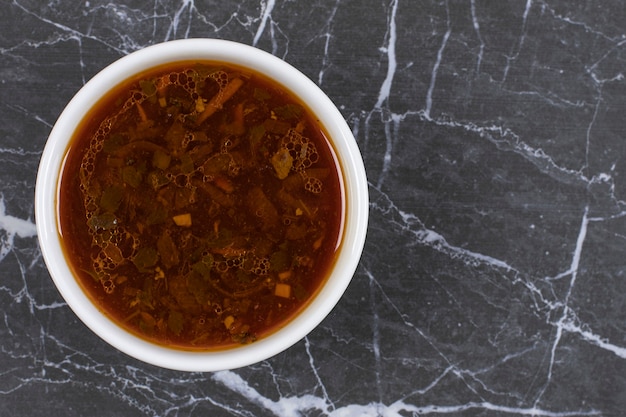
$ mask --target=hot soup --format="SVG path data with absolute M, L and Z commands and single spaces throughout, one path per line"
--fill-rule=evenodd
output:
M 327 277 L 341 242 L 344 214 L 342 175 L 332 146 L 315 117 L 299 99 L 273 81 L 250 70 L 213 62 L 184 62 L 158 68 L 120 84 L 90 110 L 73 137 L 62 169 L 58 200 L 58 219 L 64 250 L 83 289 L 100 309 L 132 333 L 158 344 L 184 349 L 219 349 L 253 341 L 280 328 L 310 301 Z

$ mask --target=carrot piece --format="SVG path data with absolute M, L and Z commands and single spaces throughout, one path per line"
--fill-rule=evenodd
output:
M 226 329 L 230 329 L 232 326 L 235 320 L 235 318 L 231 315 L 230 315 L 226 317 L 223 322 Z
M 145 122 L 149 120 L 145 111 L 139 102 L 135 103 L 140 117 L 142 122 Z
M 186 214 L 182 214 L 174 216 L 173 215 L 173 219 L 176 225 L 180 226 L 187 227 L 191 226 L 192 222 L 190 213 L 184 213 Z
M 234 190 L 234 186 L 231 181 L 223 177 L 216 177 L 214 180 L 215 185 L 219 188 L 225 192 L 229 194 L 233 192 Z
M 205 121 L 209 117 L 223 106 L 224 103 L 230 99 L 243 84 L 243 80 L 240 78 L 235 78 L 226 85 L 226 87 L 213 97 L 207 104 L 204 111 L 198 116 L 196 123 L 199 125 Z
M 282 281 L 289 279 L 292 275 L 292 271 L 291 270 L 288 270 L 278 273 L 278 278 Z
M 279 283 L 275 285 L 275 290 L 274 294 L 277 296 L 285 298 L 290 298 L 291 294 L 291 287 L 289 284 Z

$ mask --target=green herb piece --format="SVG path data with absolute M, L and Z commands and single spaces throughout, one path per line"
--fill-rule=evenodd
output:
M 296 121 L 300 119 L 303 113 L 304 109 L 299 104 L 291 103 L 273 109 L 274 113 L 281 119 L 292 120 L 296 120 Z
M 175 199 L 174 204 L 176 209 L 181 209 L 186 207 L 192 203 L 193 198 L 195 194 L 195 190 L 187 188 L 176 188 Z
M 193 295 L 198 304 L 203 305 L 207 305 L 209 301 L 209 286 L 206 279 L 199 273 L 192 269 L 192 272 L 187 275 L 187 289 L 189 293 Z
M 270 199 L 266 195 L 260 187 L 253 187 L 248 193 L 246 202 L 250 211 L 262 221 L 262 230 L 267 231 L 274 227 L 278 223 L 279 219 L 278 211 Z
M 168 289 L 169 295 L 171 295 L 177 304 L 180 311 L 190 314 L 200 313 L 201 307 L 195 297 L 189 291 L 187 278 L 191 273 L 184 276 L 177 276 L 175 275 L 168 279 Z
M 103 152 L 107 154 L 111 154 L 116 153 L 118 149 L 119 149 L 123 146 L 125 142 L 125 138 L 121 134 L 113 134 L 104 141 L 103 142 L 103 149 L 102 147 Z
M 171 311 L 168 316 L 168 328 L 170 331 L 178 336 L 182 332 L 184 325 L 184 317 L 182 313 L 178 311 Z
M 285 234 L 285 238 L 289 240 L 297 240 L 301 239 L 305 237 L 307 233 L 307 226 L 303 223 L 297 223 L 293 222 L 288 226 Z
M 285 250 L 282 250 L 275 252 L 271 255 L 270 260 L 270 270 L 274 272 L 280 272 L 290 269 L 291 265 L 289 253 Z
M 175 121 L 170 127 L 167 131 L 164 137 L 165 141 L 167 142 L 172 153 L 176 155 L 182 148 L 182 143 L 186 133 L 186 129 L 180 121 Z
M 139 326 L 141 330 L 144 334 L 150 335 L 154 333 L 154 329 L 156 324 L 156 320 L 149 313 L 145 312 L 139 312 Z
M 192 253 L 188 259 L 193 263 L 191 268 L 200 274 L 207 279 L 211 276 L 209 274 L 214 265 L 214 256 L 210 253 L 205 253 L 206 249 L 204 246 L 202 246 Z
M 253 93 L 256 100 L 263 101 L 271 98 L 271 95 L 267 90 L 259 88 L 255 88 Z
M 216 72 L 222 70 L 222 68 L 217 66 L 211 66 L 200 63 L 195 64 L 193 69 L 196 74 L 192 75 L 195 81 L 206 78 L 207 76 Z
M 199 261 L 192 265 L 192 270 L 207 280 L 211 278 L 210 277 L 211 267 L 201 261 Z
M 134 188 L 138 188 L 142 182 L 143 176 L 140 171 L 136 166 L 131 165 L 129 166 L 125 166 L 122 170 L 122 178 L 124 182 Z
M 138 298 L 141 304 L 146 307 L 152 310 L 154 309 L 154 299 L 153 295 L 154 291 L 154 285 L 153 287 L 154 280 L 150 279 L 144 280 L 143 290 L 139 291 Z
M 194 163 L 191 157 L 188 153 L 187 153 L 180 155 L 181 165 L 181 172 L 184 174 L 190 174 L 195 170 Z
M 156 150 L 153 155 L 152 161 L 152 165 L 156 168 L 160 169 L 161 170 L 166 170 L 169 166 L 171 160 L 171 156 L 168 154 L 160 150 Z
M 109 212 L 96 215 L 93 215 L 88 221 L 88 226 L 94 231 L 104 230 L 108 230 L 113 228 L 117 226 L 118 221 L 115 215 Z
M 168 219 L 168 212 L 166 208 L 157 204 L 149 214 L 146 220 L 146 225 L 151 225 L 160 224 L 164 222 Z
M 192 141 L 201 142 L 207 142 L 210 140 L 209 139 L 206 133 L 202 131 L 194 131 L 192 135 Z
M 155 94 L 157 90 L 156 87 L 154 80 L 150 80 L 145 79 L 140 81 L 140 87 L 142 92 L 147 96 L 151 96 Z
M 120 205 L 123 199 L 123 188 L 116 185 L 114 185 L 104 190 L 100 200 L 100 208 L 105 211 L 110 212 L 115 212 Z
M 251 274 L 242 269 L 238 269 L 235 274 L 236 277 L 239 283 L 244 284 L 249 284 L 252 280 Z
M 141 272 L 150 272 L 150 268 L 155 266 L 158 260 L 158 252 L 154 248 L 148 247 L 141 247 L 138 251 L 132 261 L 137 268 Z
M 200 189 L 207 193 L 210 198 L 216 203 L 223 207 L 232 207 L 234 204 L 234 200 L 231 195 L 227 194 L 220 189 L 216 186 L 211 183 L 199 183 Z
M 223 153 L 225 154 L 220 153 L 209 159 L 204 163 L 203 167 L 203 171 L 205 175 L 215 175 L 223 173 L 228 171 L 231 160 L 231 155 Z
M 283 121 L 272 119 L 266 119 L 263 125 L 265 129 L 269 132 L 282 135 L 286 134 L 291 127 L 289 123 Z
M 262 125 L 257 125 L 250 128 L 249 133 L 249 139 L 251 147 L 253 151 L 257 148 L 266 131 L 264 125 L 260 124 Z
M 157 242 L 157 248 L 161 261 L 166 269 L 176 266 L 179 262 L 179 252 L 173 240 L 168 232 L 164 231 L 160 237 Z
M 308 292 L 304 286 L 299 283 L 294 286 L 293 291 L 294 295 L 298 301 L 303 301 L 307 298 L 308 294 Z

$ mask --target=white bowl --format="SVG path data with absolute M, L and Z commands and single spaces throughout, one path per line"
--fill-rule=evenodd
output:
M 330 312 L 341 298 L 353 277 L 363 249 L 368 221 L 368 187 L 362 158 L 354 138 L 342 115 L 328 97 L 306 76 L 279 58 L 253 47 L 229 41 L 209 39 L 190 39 L 167 42 L 148 47 L 121 58 L 104 69 L 89 81 L 70 101 L 53 127 L 42 155 L 36 182 L 35 207 L 38 236 L 43 256 L 55 285 L 69 306 L 90 329 L 112 346 L 139 360 L 165 368 L 187 371 L 214 371 L 242 367 L 267 359 L 283 351 L 299 341 L 315 328 Z M 144 340 L 128 332 L 104 315 L 90 300 L 74 277 L 64 254 L 58 228 L 57 207 L 60 172 L 72 135 L 88 110 L 108 91 L 117 84 L 147 69 L 167 63 L 194 59 L 220 61 L 251 68 L 277 81 L 304 101 L 321 122 L 329 136 L 342 167 L 345 190 L 345 222 L 343 240 L 335 265 L 325 285 L 303 312 L 281 329 L 253 343 L 226 350 L 199 352 L 164 347 Z

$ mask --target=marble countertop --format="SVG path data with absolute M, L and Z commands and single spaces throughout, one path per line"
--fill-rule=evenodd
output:
M 626 21 L 622 2 L 514 1 L 349 1 L 345 0 L 208 2 L 204 1 L 68 1 L 0 0 L 0 416 L 429 416 L 619 416 L 626 410 L 626 80 Z M 273 53 L 303 71 L 334 100 L 352 129 L 366 164 L 370 196 L 370 224 L 363 256 L 347 293 L 321 326 L 289 350 L 255 366 L 215 373 L 186 373 L 157 368 L 132 359 L 101 341 L 76 318 L 55 289 L 41 256 L 34 223 L 33 200 L 37 166 L 50 129 L 70 97 L 92 76 L 115 59 L 152 43 L 187 37 L 223 38 L 249 44 Z

